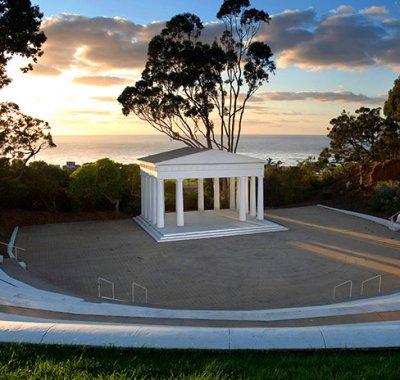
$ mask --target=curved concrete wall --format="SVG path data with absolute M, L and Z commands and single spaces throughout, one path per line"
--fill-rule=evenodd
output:
M 59 344 L 101 346 L 109 346 L 141 348 L 208 349 L 313 349 L 358 348 L 398 347 L 400 343 L 400 322 L 368 323 L 362 324 L 293 328 L 217 328 L 195 327 L 149 326 L 98 323 L 94 324 L 79 322 L 71 323 L 4 321 L 0 333 L 0 342 L 21 342 L 39 344 Z

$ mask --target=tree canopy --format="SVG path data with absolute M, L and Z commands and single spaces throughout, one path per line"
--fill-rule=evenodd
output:
M 177 15 L 167 22 L 165 28 L 149 42 L 147 63 L 140 79 L 135 85 L 126 87 L 118 99 L 126 116 L 133 113 L 159 131 L 164 133 L 172 139 L 184 142 L 187 146 L 218 149 L 236 152 L 241 134 L 244 114 L 248 100 L 269 78 L 269 74 L 275 70 L 271 49 L 266 43 L 255 39 L 260 27 L 271 20 L 265 11 L 250 8 L 249 0 L 225 0 L 217 15 L 224 27 L 223 34 L 211 44 L 205 42 L 201 39 L 204 26 L 198 16 L 188 13 Z
M 43 14 L 39 10 L 39 6 L 32 6 L 30 0 L 0 0 L 0 89 L 11 82 L 11 78 L 7 77 L 6 67 L 11 58 L 15 55 L 31 59 L 27 65 L 21 68 L 22 72 L 26 72 L 33 69 L 32 62 L 36 63 L 38 58 L 44 53 L 41 49 L 42 45 L 46 40 L 46 36 L 40 29 Z
M 400 76 L 394 81 L 394 85 L 393 87 L 388 93 L 388 98 L 385 103 L 383 108 L 384 114 L 389 120 L 396 122 L 400 124 Z
M 334 157 L 336 162 L 347 162 L 354 161 L 362 163 L 377 160 L 396 158 L 398 157 L 400 145 L 400 135 L 399 130 L 395 124 L 389 120 L 382 118 L 380 114 L 381 108 L 373 108 L 361 107 L 355 111 L 355 116 L 345 111 L 344 111 L 336 118 L 332 119 L 330 123 L 332 127 L 329 132 L 330 143 L 329 154 Z
M 79 208 L 90 208 L 102 203 L 102 201 L 106 201 L 113 205 L 117 214 L 119 211 L 122 183 L 121 182 L 121 166 L 108 158 L 104 158 L 92 163 L 85 164 L 71 174 L 71 181 L 69 185 L 69 194 L 75 204 L 79 204 Z
M 43 149 L 55 147 L 48 123 L 39 119 L 23 114 L 16 103 L 5 102 L 0 104 L 0 155 L 9 159 L 22 159 L 25 166 L 29 160 Z

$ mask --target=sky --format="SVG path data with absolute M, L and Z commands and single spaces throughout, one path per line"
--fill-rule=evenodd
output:
M 273 20 L 260 30 L 259 38 L 271 45 L 277 67 L 276 72 L 252 99 L 244 121 L 244 134 L 279 134 L 325 135 L 331 119 L 339 115 L 343 109 L 353 113 L 359 107 L 382 107 L 389 90 L 400 73 L 400 1 L 336 1 L 332 0 L 316 1 L 277 1 L 253 0 L 251 5 L 269 12 Z M 215 16 L 221 3 L 214 0 L 145 0 L 120 0 L 112 2 L 108 0 L 32 0 L 44 14 L 43 29 L 48 39 L 43 48 L 44 54 L 28 75 L 19 72 L 20 61 L 15 60 L 9 64 L 9 72 L 14 82 L 0 91 L 0 101 L 12 101 L 18 103 L 23 112 L 50 122 L 53 135 L 124 135 L 157 133 L 150 126 L 133 116 L 124 117 L 116 99 L 126 86 L 134 85 L 145 65 L 148 41 L 163 28 L 165 22 L 178 13 L 190 12 L 198 15 L 206 25 L 205 32 L 210 37 L 216 36 L 221 29 Z

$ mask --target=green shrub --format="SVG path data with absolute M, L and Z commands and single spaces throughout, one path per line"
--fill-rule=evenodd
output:
M 374 188 L 374 192 L 373 197 L 371 202 L 371 206 L 374 211 L 383 211 L 388 213 L 393 214 L 400 211 L 400 182 L 390 180 L 388 181 L 378 182 Z
M 300 163 L 296 166 L 286 167 L 270 162 L 265 169 L 265 189 L 264 193 L 265 201 L 265 205 L 276 207 L 299 203 L 310 199 L 316 191 L 324 185 L 321 176 L 317 173 L 317 169 L 312 162 L 307 160 Z

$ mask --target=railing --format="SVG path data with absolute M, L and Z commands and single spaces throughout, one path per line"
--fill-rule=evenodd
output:
M 20 247 L 14 246 L 15 258 L 18 262 L 18 250 L 26 251 L 25 250 L 25 249 Z
M 23 262 L 19 262 L 18 259 L 18 250 L 26 251 L 25 250 L 25 249 L 21 247 L 16 246 L 10 247 L 10 243 L 1 242 L 0 240 L 0 244 L 6 246 L 7 246 L 7 251 L 10 257 L 10 258 L 15 259 L 25 270 L 26 268 L 26 264 Z M 15 255 L 11 253 L 14 250 Z M 1 258 L 4 256 L 0 255 L 0 259 Z
M 147 299 L 148 291 L 149 290 L 145 287 L 137 283 L 133 282 L 132 283 L 132 303 L 135 303 L 135 287 L 137 287 L 143 290 L 144 290 L 145 298 L 145 304 L 147 304 L 148 297 Z
M 392 223 L 399 223 L 397 220 L 400 215 L 400 211 L 396 213 L 389 218 Z M 396 220 L 394 219 L 397 218 Z
M 101 277 L 98 277 L 98 297 L 100 298 L 112 300 L 115 300 L 115 291 L 114 282 L 108 280 Z M 110 285 L 111 285 L 112 295 L 112 297 L 104 296 L 102 296 L 101 291 L 101 283 L 106 283 Z
M 366 280 L 361 283 L 361 295 L 363 295 L 364 288 L 364 284 L 375 279 L 379 279 L 378 286 L 378 293 L 382 292 L 381 291 L 381 287 L 382 277 L 381 275 L 376 275 Z
M 352 280 L 348 280 L 344 282 L 335 286 L 333 290 L 333 300 L 337 299 L 336 298 L 336 292 L 337 288 L 341 287 L 347 284 L 350 284 L 349 291 L 349 298 L 353 297 L 352 296 L 353 283 Z

